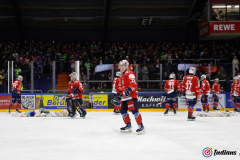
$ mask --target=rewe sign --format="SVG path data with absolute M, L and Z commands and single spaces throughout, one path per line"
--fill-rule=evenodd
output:
M 210 22 L 210 33 L 240 33 L 240 22 Z
M 214 31 L 235 31 L 235 24 L 214 24 Z

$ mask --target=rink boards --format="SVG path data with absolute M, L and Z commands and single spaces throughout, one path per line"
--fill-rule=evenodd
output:
M 66 109 L 66 101 L 65 94 L 59 93 L 24 93 L 21 95 L 22 103 L 22 108 L 18 108 L 22 110 L 24 106 L 30 109 L 37 109 L 41 107 L 39 106 L 44 106 L 44 108 L 49 109 Z M 112 102 L 113 97 L 113 93 L 93 93 L 89 94 L 85 93 L 83 96 L 83 106 L 88 109 L 95 111 L 108 111 L 108 109 L 113 109 L 114 106 Z M 166 94 L 163 92 L 145 92 L 143 93 L 139 93 L 138 100 L 139 104 L 139 108 L 144 111 L 163 111 L 164 109 L 166 98 Z M 219 109 L 224 108 L 230 109 L 234 108 L 234 103 L 233 105 L 232 99 L 229 92 L 225 93 L 221 93 L 219 97 Z M 5 110 L 8 108 L 11 101 L 11 94 L 0 94 L 0 110 Z M 185 97 L 178 97 L 178 111 L 185 111 L 187 108 L 186 101 Z M 211 109 L 213 106 L 213 98 L 211 94 L 208 99 Z M 195 107 L 197 110 L 201 108 L 201 104 L 199 100 Z M 17 108 L 16 103 L 13 107 L 13 109 Z

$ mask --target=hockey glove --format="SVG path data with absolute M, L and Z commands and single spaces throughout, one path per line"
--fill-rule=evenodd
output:
M 81 93 L 81 92 L 77 86 L 74 90 L 74 94 Z
M 213 98 L 217 98 L 217 97 L 216 93 L 213 93 Z
M 132 89 L 129 87 L 128 87 L 125 92 L 125 96 L 130 96 Z
M 121 100 L 115 99 L 113 101 L 114 105 L 119 106 L 120 106 Z

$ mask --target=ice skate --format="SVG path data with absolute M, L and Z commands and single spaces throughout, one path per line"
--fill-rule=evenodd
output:
M 8 114 L 12 113 L 11 112 L 11 107 L 9 107 L 7 111 Z
M 18 113 L 22 113 L 21 110 L 20 112 L 18 108 L 16 108 L 16 112 Z
M 143 134 L 145 132 L 145 128 L 144 128 L 143 124 L 139 124 L 141 125 L 138 125 L 138 129 L 136 130 L 137 134 Z
M 74 113 L 71 113 L 70 112 L 69 117 L 74 118 L 75 118 L 76 115 Z
M 131 123 L 129 123 L 124 127 L 120 128 L 120 131 L 125 133 L 129 132 L 133 132 L 132 131 Z
M 173 109 L 174 114 L 177 114 L 176 109 Z
M 115 110 L 114 111 L 115 114 L 119 114 L 121 112 L 118 110 L 119 109 Z
M 85 110 L 84 112 L 80 114 L 80 117 L 85 118 L 85 117 L 87 113 Z
M 166 109 L 166 112 L 165 110 L 164 115 L 167 115 L 168 113 L 168 109 Z
M 239 112 L 238 108 L 236 108 L 232 111 Z
M 188 121 L 193 121 L 197 118 L 192 115 L 188 115 Z

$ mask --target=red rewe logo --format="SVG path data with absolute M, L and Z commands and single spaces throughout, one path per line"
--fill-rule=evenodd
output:
M 235 28 L 235 24 L 214 24 L 214 31 L 235 31 L 236 29 Z

